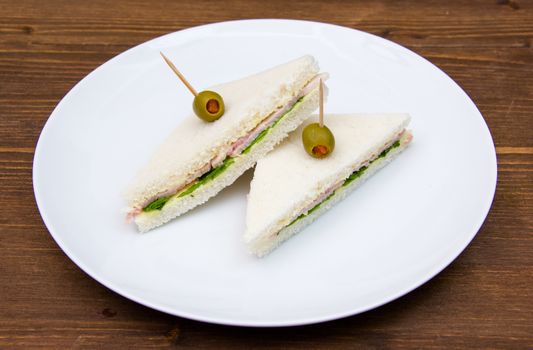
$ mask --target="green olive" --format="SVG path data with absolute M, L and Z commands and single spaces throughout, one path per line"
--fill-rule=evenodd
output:
M 212 122 L 218 119 L 223 115 L 224 111 L 224 103 L 222 97 L 218 93 L 211 91 L 206 91 L 199 92 L 195 97 L 193 103 L 193 109 L 196 115 L 201 119 L 208 122 Z
M 307 153 L 313 157 L 318 158 L 323 158 L 329 155 L 334 150 L 335 144 L 335 139 L 331 131 L 325 125 L 321 127 L 318 123 L 312 123 L 305 127 L 302 133 L 302 139 L 304 147 Z

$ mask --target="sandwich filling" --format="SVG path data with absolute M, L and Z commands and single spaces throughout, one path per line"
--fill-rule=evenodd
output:
M 257 144 L 282 120 L 297 106 L 304 101 L 307 95 L 312 91 L 318 87 L 319 81 L 327 79 L 327 74 L 321 73 L 311 79 L 297 95 L 283 107 L 277 109 L 265 118 L 253 129 L 245 135 L 234 142 L 226 149 L 222 150 L 208 162 L 190 176 L 184 184 L 173 189 L 167 191 L 154 198 L 148 200 L 143 207 L 132 208 L 128 213 L 128 218 L 132 219 L 143 212 L 150 212 L 162 209 L 169 200 L 173 198 L 180 198 L 190 195 L 200 187 L 216 178 L 228 169 L 235 162 L 235 158 L 241 155 L 249 153 L 252 148 Z
M 337 190 L 341 188 L 349 185 L 358 178 L 362 176 L 372 163 L 380 159 L 385 158 L 390 151 L 398 147 L 406 145 L 410 143 L 412 139 L 412 134 L 403 130 L 395 141 L 387 144 L 379 154 L 363 163 L 358 169 L 353 172 L 346 178 L 339 181 L 322 193 L 317 199 L 307 206 L 305 208 L 296 218 L 285 227 L 288 227 L 317 210 L 322 205 L 334 196 Z

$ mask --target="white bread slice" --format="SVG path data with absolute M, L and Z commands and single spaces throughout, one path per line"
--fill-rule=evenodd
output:
M 225 100 L 225 113 L 219 120 L 209 123 L 202 121 L 192 113 L 181 122 L 157 150 L 147 164 L 140 171 L 124 193 L 129 208 L 142 208 L 149 201 L 182 185 L 194 173 L 223 150 L 227 149 L 234 141 L 247 134 L 272 112 L 291 101 L 318 72 L 318 64 L 312 56 L 304 56 L 297 59 L 245 78 L 212 87 L 208 89 L 218 92 Z M 260 157 L 262 153 L 256 153 L 255 157 Z
M 326 115 L 325 122 L 335 135 L 336 143 L 334 152 L 328 158 L 318 159 L 310 157 L 303 148 L 301 140 L 301 133 L 306 124 L 313 122 L 314 117 L 299 128 L 286 140 L 272 152 L 257 163 L 248 198 L 246 218 L 246 230 L 244 239 L 250 251 L 257 256 L 264 256 L 284 241 L 305 227 L 347 195 L 374 173 L 389 162 L 407 146 L 408 141 L 391 150 L 385 157 L 374 161 L 362 175 L 347 186 L 340 188 L 316 210 L 288 226 L 310 205 L 327 190 L 337 185 L 368 161 L 376 158 L 380 153 L 394 142 L 409 123 L 410 117 L 406 114 L 354 114 L 352 115 Z M 404 138 L 410 135 L 406 131 Z
M 263 157 L 269 152 L 292 131 L 305 121 L 309 116 L 318 106 L 318 88 L 312 91 L 284 117 L 280 121 L 263 139 L 252 147 L 249 153 L 243 154 L 235 158 L 235 162 L 224 172 L 220 176 L 198 188 L 192 195 L 179 198 L 172 198 L 164 205 L 162 209 L 149 212 L 143 212 L 134 218 L 140 232 L 145 232 L 163 224 L 193 208 L 205 202 L 210 198 L 232 183 L 248 169 L 252 167 L 258 160 Z

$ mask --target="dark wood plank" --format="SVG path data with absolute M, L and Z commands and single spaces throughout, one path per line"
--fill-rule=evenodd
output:
M 0 1 L 0 192 L 0 203 L 3 209 L 0 222 L 0 348 L 133 347 L 230 348 L 239 347 L 348 348 L 533 348 L 533 327 L 531 282 L 533 278 L 533 134 L 533 2 L 524 0 L 472 1 L 422 1 L 324 2 L 309 0 L 297 2 L 263 1 L 128 1 Z M 99 65 L 128 48 L 160 35 L 192 26 L 224 20 L 259 17 L 296 18 L 334 23 L 370 32 L 400 43 L 432 61 L 461 85 L 478 106 L 491 129 L 497 148 L 499 167 L 497 192 L 491 212 L 474 241 L 454 263 L 430 282 L 399 300 L 364 314 L 318 325 L 280 329 L 246 329 L 205 324 L 162 314 L 129 301 L 101 286 L 72 263 L 57 246 L 42 223 L 33 197 L 31 171 L 34 148 L 41 129 L 56 104 L 74 84 Z

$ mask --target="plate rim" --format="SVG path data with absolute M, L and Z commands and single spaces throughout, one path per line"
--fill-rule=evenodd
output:
M 233 20 L 210 23 L 186 28 L 159 36 L 143 42 L 117 54 L 94 69 L 74 85 L 61 99 L 51 113 L 40 132 L 36 145 L 32 165 L 32 182 L 35 200 L 42 219 L 48 231 L 56 243 L 67 257 L 85 273 L 105 287 L 122 296 L 146 307 L 175 316 L 182 317 L 193 320 L 223 325 L 251 327 L 277 327 L 300 326 L 325 322 L 356 315 L 379 307 L 400 298 L 423 285 L 445 269 L 461 255 L 477 234 L 483 225 L 493 203 L 497 186 L 498 172 L 497 156 L 492 134 L 484 117 L 470 97 L 448 74 L 421 55 L 401 45 L 380 36 L 357 29 L 325 22 L 293 19 L 260 18 L 256 19 Z M 277 321 L 267 320 L 263 321 L 205 316 L 173 309 L 134 295 L 128 291 L 116 285 L 110 280 L 101 277 L 88 266 L 72 252 L 61 238 L 47 214 L 45 209 L 39 188 L 39 177 L 36 170 L 41 162 L 42 144 L 43 135 L 47 133 L 59 110 L 71 94 L 75 93 L 87 79 L 105 66 L 112 64 L 122 56 L 141 46 L 166 37 L 186 32 L 201 31 L 208 27 L 242 24 L 248 25 L 257 23 L 274 25 L 279 22 L 286 24 L 293 23 L 299 25 L 316 25 L 327 26 L 346 31 L 353 31 L 382 40 L 393 46 L 397 49 L 404 50 L 429 64 L 443 75 L 467 100 L 481 118 L 482 124 L 490 139 L 492 146 L 487 150 L 490 154 L 493 168 L 490 199 L 485 202 L 482 211 L 482 215 L 474 221 L 472 232 L 465 236 L 460 248 L 440 263 L 435 265 L 429 272 L 417 279 L 417 281 L 376 302 L 368 304 L 364 307 L 360 307 L 323 316 L 297 318 L 286 321 Z

